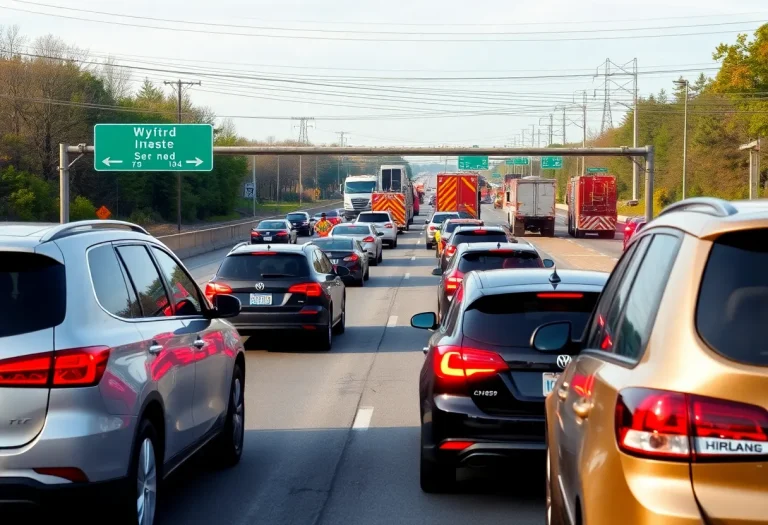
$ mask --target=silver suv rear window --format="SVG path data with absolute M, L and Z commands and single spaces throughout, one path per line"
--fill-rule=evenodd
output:
M 768 348 L 765 344 L 765 335 L 768 324 L 768 229 L 758 229 L 723 234 L 714 243 L 703 275 L 696 313 L 696 326 L 701 337 L 712 349 L 727 358 L 747 365 L 768 366 Z
M 66 312 L 66 285 L 65 266 L 47 257 L 35 254 L 0 252 L 0 338 L 24 334 L 54 327 L 62 323 Z

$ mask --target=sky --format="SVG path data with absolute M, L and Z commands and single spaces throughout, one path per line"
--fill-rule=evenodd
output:
M 220 118 L 231 117 L 239 134 L 252 140 L 299 138 L 296 117 L 313 117 L 308 138 L 317 145 L 338 142 L 342 130 L 349 145 L 519 145 L 523 135 L 530 146 L 533 125 L 535 146 L 548 143 L 550 113 L 554 123 L 553 142 L 562 143 L 563 107 L 566 114 L 566 138 L 572 142 L 582 137 L 582 99 L 587 93 L 588 130 L 597 133 L 603 122 L 606 60 L 630 69 L 637 58 L 640 96 L 673 89 L 672 80 L 681 76 L 694 80 L 700 72 L 714 76 L 717 66 L 711 54 L 720 42 L 733 42 L 738 32 L 751 33 L 768 19 L 766 0 L 616 0 L 608 3 L 583 0 L 540 0 L 532 3 L 507 0 L 415 0 L 392 2 L 365 0 L 219 0 L 211 3 L 200 0 L 38 0 L 34 1 L 0 0 L 0 25 L 18 24 L 31 39 L 51 33 L 87 51 L 95 63 L 109 56 L 130 69 L 134 87 L 147 78 L 157 83 L 178 79 L 202 82 L 187 91 L 194 104 L 209 106 Z M 616 75 L 610 77 L 612 123 L 618 126 L 632 101 L 632 76 Z

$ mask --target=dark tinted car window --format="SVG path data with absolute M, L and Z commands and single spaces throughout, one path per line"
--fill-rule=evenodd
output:
M 173 316 L 173 312 L 170 307 L 166 291 L 160 276 L 145 247 L 141 246 L 122 246 L 117 249 L 124 263 L 130 278 L 136 290 L 142 310 L 143 317 Z
M 444 228 L 447 233 L 452 233 L 460 226 L 471 226 L 471 224 L 461 223 L 456 223 L 452 221 L 447 221 L 449 222 L 444 223 Z
M 326 211 L 326 216 L 329 217 L 336 217 L 339 215 L 337 211 L 335 210 L 331 210 L 327 212 Z
M 141 317 L 141 310 L 131 284 L 127 282 L 127 278 L 111 244 L 95 247 L 88 252 L 88 257 L 90 272 L 97 299 L 103 308 L 114 315 L 124 318 L 136 318 Z
M 336 226 L 333 230 L 333 235 L 366 235 L 371 233 L 369 227 L 370 226 Z
M 258 229 L 287 229 L 288 225 L 283 221 L 263 221 L 258 225 Z
M 365 214 L 360 214 L 359 219 L 358 217 L 359 222 L 389 222 L 390 220 L 388 214 L 384 213 L 367 213 Z
M 176 315 L 184 316 L 189 315 L 197 315 L 202 313 L 201 300 L 197 289 L 193 281 L 183 269 L 165 252 L 156 248 L 152 248 L 159 265 L 171 287 L 171 291 L 176 311 Z
M 636 276 L 627 300 L 622 316 L 622 321 L 613 352 L 618 355 L 633 359 L 639 359 L 648 341 L 671 269 L 677 254 L 680 241 L 676 236 L 658 234 L 654 236 Z
M 582 333 L 595 305 L 599 294 L 595 293 L 583 293 L 581 298 L 542 298 L 536 293 L 520 293 L 518 294 L 501 294 L 482 297 L 470 305 L 465 312 L 462 327 L 465 336 L 486 344 L 504 346 L 529 347 L 531 335 L 538 326 L 552 321 L 571 321 L 572 331 L 575 337 Z
M 272 255 L 260 254 L 237 254 L 226 257 L 217 273 L 218 278 L 229 280 L 258 281 L 272 277 L 290 276 L 295 277 L 309 277 L 309 269 L 306 258 L 303 254 L 279 253 Z
M 543 268 L 543 263 L 538 254 L 531 252 L 477 252 L 475 253 L 465 253 L 461 258 L 458 265 L 458 270 L 463 273 L 467 273 L 474 270 L 480 271 L 498 269 L 529 268 Z
M 765 343 L 765 335 L 768 324 L 768 229 L 759 229 L 725 234 L 717 239 L 712 248 L 704 273 L 698 300 L 696 319 L 697 329 L 703 340 L 717 352 L 730 359 L 749 365 L 768 366 L 768 349 Z
M 63 322 L 66 310 L 66 289 L 65 266 L 49 258 L 33 254 L 0 252 L 0 337 L 5 337 L 29 333 L 57 326 Z
M 504 232 L 496 231 L 485 231 L 482 233 L 477 233 L 474 231 L 463 232 L 459 231 L 454 234 L 451 238 L 451 244 L 456 245 L 463 243 L 492 242 L 500 242 L 504 243 L 508 242 L 507 236 Z
M 457 214 L 452 212 L 450 213 L 435 213 L 431 220 L 432 223 L 441 224 L 446 220 L 450 218 L 454 218 L 458 215 Z
M 353 241 L 350 239 L 339 239 L 327 238 L 325 239 L 320 239 L 313 241 L 313 244 L 317 245 L 320 249 L 325 250 L 353 250 Z
M 308 218 L 305 214 L 301 213 L 294 213 L 286 215 L 287 220 L 298 221 L 304 221 L 308 220 Z

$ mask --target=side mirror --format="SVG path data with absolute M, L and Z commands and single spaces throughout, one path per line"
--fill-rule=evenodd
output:
M 347 268 L 343 266 L 334 266 L 334 271 L 337 276 L 342 277 L 346 277 L 350 275 L 350 270 Z
M 377 235 L 379 237 L 383 237 L 385 235 L 384 232 L 378 232 Z
M 362 249 L 363 253 L 367 253 L 368 252 L 367 248 L 363 247 Z
M 567 321 L 559 321 L 542 325 L 536 328 L 531 337 L 531 346 L 536 350 L 542 352 L 554 352 L 561 351 L 572 344 L 571 335 L 572 329 L 571 322 Z
M 429 222 L 429 219 L 425 219 L 424 224 L 429 224 L 430 220 Z
M 443 271 L 441 267 L 436 267 L 432 270 L 431 275 L 436 276 L 441 276 L 443 275 Z
M 234 317 L 240 314 L 242 308 L 240 300 L 236 297 L 231 295 L 215 295 L 213 302 L 213 309 L 210 312 L 209 318 L 229 318 Z
M 434 330 L 439 326 L 437 322 L 437 317 L 435 313 L 431 312 L 424 312 L 412 316 L 411 321 L 411 326 L 419 329 Z
M 543 259 L 543 263 L 545 268 L 552 268 L 555 266 L 555 262 L 551 259 Z

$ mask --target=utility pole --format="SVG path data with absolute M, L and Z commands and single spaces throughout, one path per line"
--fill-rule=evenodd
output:
M 277 159 L 277 166 L 276 189 L 276 213 L 279 213 L 280 195 L 280 157 L 278 154 Z
M 554 123 L 553 118 L 553 113 L 548 116 L 550 117 L 549 132 L 549 145 L 552 145 L 553 141 L 553 127 Z
M 605 63 L 604 84 L 604 101 L 603 114 L 600 133 L 613 128 L 611 107 L 610 94 L 610 87 L 609 78 L 611 74 L 610 69 L 611 63 L 610 59 L 606 59 Z
M 172 82 L 170 81 L 164 81 L 164 85 L 170 85 L 175 86 L 178 99 L 177 107 L 178 115 L 178 122 L 180 125 L 183 121 L 182 109 L 183 93 L 182 86 L 187 85 L 191 86 L 194 85 L 201 85 L 200 81 L 195 82 L 189 81 L 185 82 L 180 79 Z M 182 174 L 179 170 L 177 173 L 177 228 L 178 232 L 181 232 L 181 205 L 182 183 Z
M 315 170 L 315 190 L 319 189 L 318 188 L 318 158 L 319 157 L 315 156 L 316 163 Z
M 340 180 L 340 167 L 342 160 L 343 162 L 343 157 L 339 157 L 339 162 L 337 168 L 337 191 L 340 191 L 341 187 Z M 342 131 L 337 133 L 340 137 L 339 145 L 343 148 L 346 144 L 345 137 L 349 132 Z
M 256 206 L 257 202 L 256 197 L 256 162 L 257 156 L 253 155 L 252 158 L 252 172 L 253 194 L 253 216 L 256 217 Z
M 761 139 L 758 139 L 747 144 L 740 146 L 740 151 L 749 150 L 749 199 L 751 200 L 759 198 L 760 193 L 759 188 L 760 175 L 761 171 L 760 160 Z
M 299 204 L 301 207 L 303 196 L 302 172 L 302 160 L 303 156 L 300 155 L 299 158 Z
M 682 80 L 673 81 L 679 87 L 684 87 L 684 133 L 682 177 L 682 199 L 686 199 L 687 187 L 687 135 L 688 125 L 687 121 L 688 113 L 689 83 L 689 80 Z M 750 195 L 752 191 L 752 187 L 750 184 Z
M 300 131 L 298 140 L 299 144 L 304 145 L 309 145 L 310 143 L 308 136 L 308 128 L 313 126 L 310 122 L 316 120 L 312 117 L 292 117 L 292 121 L 299 121 L 298 127 Z
M 577 93 L 582 93 L 582 102 L 581 106 L 582 112 L 582 124 L 583 132 L 582 147 L 586 147 L 587 131 L 587 95 L 586 90 L 581 90 L 574 93 L 574 104 L 576 103 L 575 98 Z M 585 161 L 585 157 L 581 157 L 581 170 L 576 169 L 579 174 L 584 175 L 586 172 Z

